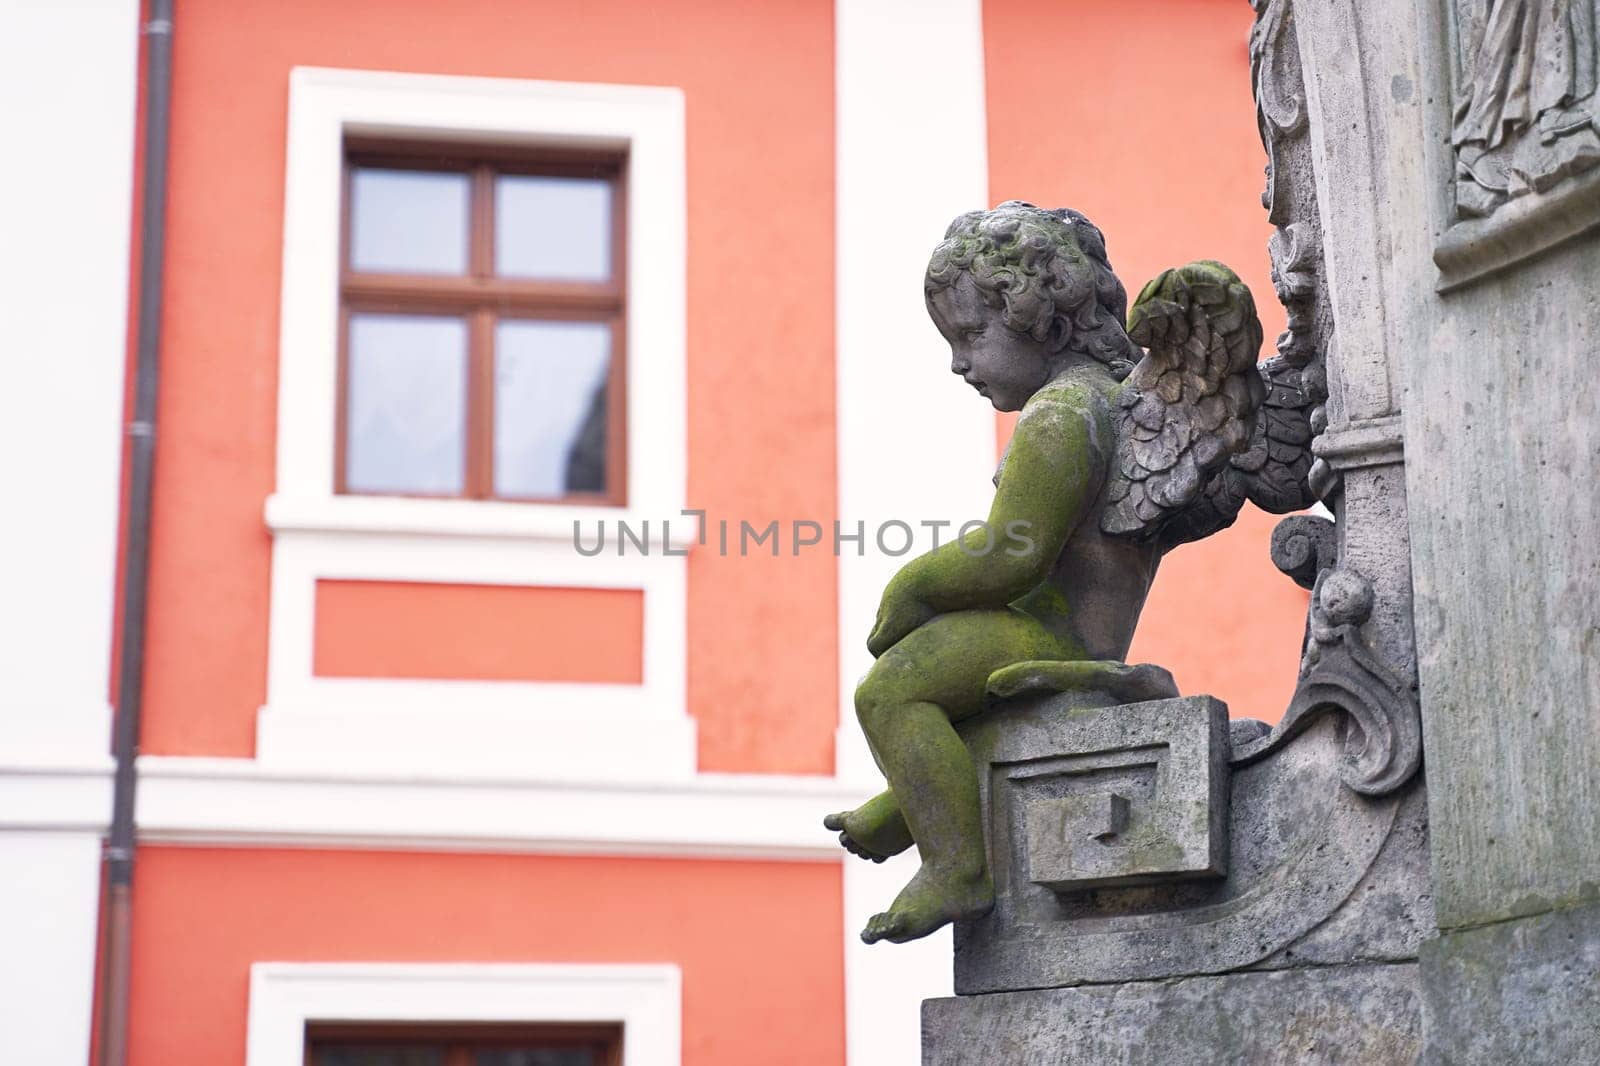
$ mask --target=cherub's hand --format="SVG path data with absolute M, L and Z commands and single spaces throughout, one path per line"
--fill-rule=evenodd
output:
M 886 587 L 877 615 L 874 627 L 867 641 L 868 650 L 876 659 L 906 636 L 933 618 L 936 612 L 904 588 L 903 583 L 896 579 Z

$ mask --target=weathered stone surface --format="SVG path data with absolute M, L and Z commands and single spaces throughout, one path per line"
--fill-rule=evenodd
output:
M 1234 749 L 1233 764 L 1240 767 L 1267 757 L 1321 716 L 1339 714 L 1349 718 L 1352 734 L 1339 772 L 1346 785 L 1364 795 L 1379 797 L 1393 794 L 1413 778 L 1421 766 L 1421 721 L 1413 684 L 1394 669 L 1370 643 L 1360 628 L 1372 619 L 1375 593 L 1372 583 L 1354 568 L 1335 564 L 1322 570 L 1315 578 L 1304 654 L 1297 688 L 1278 725 L 1264 737 Z
M 975 761 L 989 769 L 989 839 L 1003 841 L 1015 868 L 1028 881 L 1059 893 L 1223 875 L 1226 869 L 1227 711 L 1221 702 L 1204 697 L 1065 711 L 1067 701 L 1056 700 L 1044 714 L 1011 716 L 1005 729 L 971 725 L 965 736 L 976 746 Z
M 1600 894 L 1600 639 L 1600 388 L 1596 388 L 1593 352 L 1600 347 L 1600 245 L 1591 240 L 1449 297 L 1451 307 L 1429 346 L 1448 359 L 1449 371 L 1418 367 L 1412 378 L 1417 401 L 1408 428 L 1418 636 L 1426 744 L 1432 780 L 1435 877 L 1441 925 L 1447 928 L 1537 912 L 1566 901 Z
M 1030 868 L 1028 859 L 1075 818 L 1086 831 L 1120 833 L 1119 786 L 1060 815 L 1059 831 L 1008 820 L 1004 770 L 981 774 L 999 900 L 991 914 L 956 929 L 958 998 L 925 1005 L 926 1063 L 1600 1063 L 1600 604 L 1600 392 L 1590 358 L 1600 344 L 1600 177 L 1560 153 L 1600 136 L 1566 113 L 1592 118 L 1600 5 L 1441 0 L 1422 5 L 1252 0 L 1259 16 L 1250 51 L 1269 168 L 1274 281 L 1291 319 L 1280 349 L 1313 391 L 1325 375 L 1326 401 L 1308 416 L 1316 461 L 1306 479 L 1337 519 L 1332 565 L 1371 598 L 1371 610 L 1344 627 L 1342 646 L 1372 658 L 1369 710 L 1393 694 L 1410 716 L 1312 717 L 1331 702 L 1299 692 L 1286 726 L 1265 737 L 1239 727 L 1230 783 L 1227 876 L 1209 881 L 1087 888 Z M 1527 112 L 1495 112 L 1518 78 L 1541 78 L 1569 63 L 1568 100 L 1532 99 Z M 1028 734 L 1039 706 L 1008 710 L 978 728 Z M 1495 190 L 1493 128 L 1506 133 L 1513 186 Z M 1414 777 L 1416 733 L 1373 728 L 1416 722 L 1419 694 L 1428 783 Z M 1545 47 L 1514 22 L 1570 30 L 1571 52 Z M 1307 652 L 1329 654 L 1333 622 L 1312 612 Z M 1396 766 L 1394 775 L 1347 771 L 1363 761 Z M 1328 689 L 1349 678 L 1305 675 Z M 1015 740 L 989 738 L 990 756 Z
M 1409 529 L 1438 920 L 1447 929 L 1549 910 L 1600 882 L 1600 609 L 1600 401 L 1591 355 L 1600 344 L 1600 242 L 1581 234 L 1600 225 L 1600 199 L 1583 193 L 1594 173 L 1518 196 L 1481 221 L 1458 214 L 1452 76 L 1473 55 L 1447 19 L 1445 3 L 1413 6 L 1330 1 L 1294 4 L 1295 30 L 1311 103 L 1310 134 L 1318 149 L 1317 192 L 1330 242 L 1326 258 L 1340 353 L 1329 418 L 1336 427 L 1401 412 L 1405 463 L 1404 521 Z M 1366 502 L 1346 500 L 1347 538 L 1382 536 L 1382 502 L 1399 498 L 1393 483 Z
M 1313 968 L 1101 986 L 1012 992 L 924 1001 L 923 1010 L 923 1066 L 1253 1066 L 1401 1066 L 1419 1061 L 1421 1016 L 1416 964 Z
M 1433 902 L 1429 887 L 1429 863 L 1426 789 L 1420 781 L 1402 799 L 1391 832 L 1369 870 L 1333 915 L 1280 952 L 1257 964 L 1260 968 L 1289 968 L 1308 965 L 1329 966 L 1353 963 L 1415 961 L 1422 941 L 1435 933 Z
M 1595 53 L 1595 4 L 1519 5 L 1453 0 L 1417 5 L 1293 2 L 1295 35 L 1305 74 L 1318 197 L 1329 242 L 1326 269 L 1334 300 L 1339 359 L 1330 361 L 1330 422 L 1349 439 L 1400 414 L 1404 463 L 1347 470 L 1340 516 L 1341 562 L 1361 553 L 1357 567 L 1381 584 L 1387 528 L 1409 529 L 1417 659 L 1428 776 L 1433 887 L 1441 936 L 1422 953 L 1429 991 L 1429 1062 L 1600 1062 L 1593 966 L 1573 954 L 1594 941 L 1600 917 L 1586 902 L 1600 896 L 1600 541 L 1600 396 L 1591 359 L 1600 338 L 1600 174 L 1537 179 L 1475 208 L 1462 198 L 1483 175 L 1472 131 L 1458 125 L 1482 85 Z M 1489 15 L 1500 21 L 1539 15 L 1547 29 L 1573 17 L 1573 51 L 1544 50 L 1528 35 L 1478 36 L 1468 24 Z M 1552 109 L 1536 100 L 1506 141 L 1516 153 Z M 1483 64 L 1486 53 L 1531 48 L 1531 63 Z M 1550 147 L 1569 133 L 1551 129 Z
M 1011 765 L 1076 751 L 1045 703 L 1011 707 L 970 727 L 998 896 L 994 911 L 956 929 L 956 998 L 925 1005 L 926 1063 L 1600 1063 L 1600 594 L 1600 392 L 1591 362 L 1600 338 L 1600 155 L 1593 110 L 1600 5 L 1439 0 L 1418 6 L 1339 0 L 1251 0 L 1259 15 L 1250 53 L 1269 167 L 1274 283 L 1290 314 L 1280 352 L 1300 372 L 1301 400 L 1326 389 L 1306 419 L 1316 460 L 1305 479 L 1336 517 L 1331 560 L 1322 547 L 1288 572 L 1363 591 L 1360 617 L 1312 611 L 1302 686 L 1278 730 L 1233 729 L 1225 877 L 1176 883 L 1177 865 L 1142 864 L 1154 884 L 1112 884 L 1083 861 L 1134 827 L 1141 778 L 1119 762 L 1122 778 L 1021 803 Z M 1429 783 L 1415 777 L 1419 716 Z M 1497 152 L 1517 182 L 1497 189 Z
M 1427 1066 L 1455 1066 L 1459 1064 L 1574 1064 L 1600 1062 L 1600 905 L 1584 905 L 1461 932 L 1447 933 L 1423 945 L 1420 965 Z

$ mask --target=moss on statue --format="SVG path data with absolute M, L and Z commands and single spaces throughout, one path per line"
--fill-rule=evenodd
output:
M 958 218 L 934 252 L 924 281 L 928 311 L 951 349 L 951 369 L 1000 410 L 1020 412 L 985 525 L 908 562 L 887 585 L 867 644 L 877 661 L 855 691 L 856 714 L 890 790 L 824 822 L 850 851 L 876 862 L 916 844 L 923 865 L 889 908 L 868 921 L 863 940 L 906 941 L 993 906 L 974 763 L 953 724 L 997 701 L 1033 691 L 1096 690 L 1125 703 L 1177 695 L 1167 671 L 1122 662 L 1165 544 L 1158 535 L 1164 520 L 1190 503 L 1202 486 L 1252 434 L 1254 352 L 1239 354 L 1261 335 L 1247 291 L 1225 267 L 1207 262 L 1168 272 L 1149 285 L 1134 311 L 1135 336 L 1153 347 L 1146 358 L 1124 325 L 1125 291 L 1111 270 L 1099 231 L 1081 215 L 1013 202 Z M 1112 506 L 1134 515 L 1131 527 L 1108 533 Z M 1153 409 L 1159 399 L 1158 425 L 1140 428 Z M 1168 428 L 1183 421 L 1186 438 Z

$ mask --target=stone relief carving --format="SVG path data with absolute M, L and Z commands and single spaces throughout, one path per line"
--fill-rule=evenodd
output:
M 1278 165 L 1280 146 L 1304 133 L 1308 126 L 1308 115 L 1298 49 L 1293 37 L 1292 5 L 1282 0 L 1250 0 L 1256 16 L 1249 39 L 1250 68 L 1262 140 L 1268 156 L 1267 185 L 1263 193 L 1263 204 L 1275 224 L 1284 224 L 1290 183 L 1288 168 Z
M 1347 786 L 1364 795 L 1383 797 L 1406 785 L 1421 765 L 1421 712 L 1411 686 L 1397 675 L 1363 637 L 1359 627 L 1371 617 L 1374 596 L 1371 583 L 1350 568 L 1326 567 L 1315 578 L 1305 652 L 1296 692 L 1278 725 L 1269 734 L 1234 750 L 1233 765 L 1249 765 L 1275 752 L 1324 714 L 1344 713 L 1355 728 L 1349 732 L 1339 774 Z M 1308 551 L 1296 542 L 1311 538 L 1298 531 L 1285 539 L 1286 555 L 1274 555 L 1275 563 L 1298 576 L 1306 572 L 1305 553 L 1318 563 L 1323 555 L 1319 544 Z M 1332 524 L 1323 519 L 1306 519 L 1328 527 L 1316 536 L 1331 542 Z
M 1257 16 L 1249 40 L 1250 67 L 1260 133 L 1268 158 L 1262 202 L 1275 229 L 1268 246 L 1275 294 L 1286 310 L 1287 328 L 1275 342 L 1282 361 L 1298 371 L 1298 387 L 1311 403 L 1306 420 L 1312 435 L 1326 430 L 1328 419 L 1325 405 L 1328 398 L 1325 355 L 1332 343 L 1332 315 L 1326 293 L 1322 238 L 1309 144 L 1309 120 L 1291 3 L 1286 0 L 1250 0 Z M 1307 479 L 1315 497 L 1324 498 L 1333 486 L 1327 465 L 1314 462 Z
M 1596 112 L 1596 0 L 1454 0 L 1456 82 L 1451 139 L 1457 158 L 1456 205 L 1461 218 L 1486 217 L 1510 199 L 1551 188 L 1564 177 L 1600 166 L 1600 116 Z

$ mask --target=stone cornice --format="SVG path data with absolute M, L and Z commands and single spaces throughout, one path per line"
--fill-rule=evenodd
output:
M 1336 470 L 1397 464 L 1404 462 L 1404 446 L 1400 416 L 1396 414 L 1353 421 L 1330 427 L 1312 442 L 1312 453 Z

